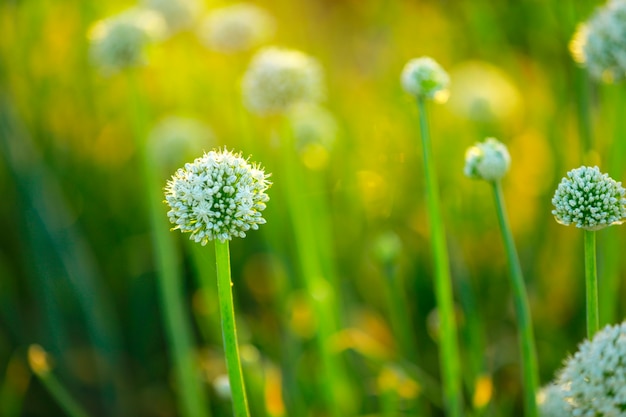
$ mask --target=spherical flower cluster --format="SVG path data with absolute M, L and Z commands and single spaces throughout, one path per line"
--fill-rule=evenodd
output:
M 575 224 L 579 228 L 590 230 L 597 230 L 615 224 L 621 224 L 626 216 L 625 197 L 626 191 L 619 182 L 615 181 L 606 174 L 601 173 L 598 167 L 591 167 L 584 166 L 569 171 L 559 184 L 552 201 L 555 208 L 552 212 L 558 222 L 565 225 Z
M 567 408 L 571 416 L 594 416 L 617 417 L 626 415 L 626 322 L 619 325 L 607 326 L 596 334 L 591 341 L 585 339 L 573 357 L 568 358 L 563 368 L 557 377 L 557 383 L 562 386 Z
M 202 8 L 202 3 L 198 0 L 143 0 L 143 5 L 147 8 L 155 11 L 161 14 L 167 25 L 169 32 L 172 33 L 190 27 L 196 19 Z
M 597 10 L 586 23 L 580 26 L 576 32 L 570 45 L 574 59 L 585 65 L 592 76 L 598 80 L 609 81 L 617 81 L 626 78 L 626 0 L 609 0 L 607 4 Z
M 565 400 L 563 389 L 561 386 L 552 383 L 542 388 L 537 395 L 537 401 L 540 417 L 569 417 L 572 415 L 567 408 L 568 404 Z
M 273 47 L 261 49 L 253 58 L 249 67 L 244 76 L 242 84 L 244 102 L 250 111 L 264 115 L 282 113 L 288 110 L 290 106 L 300 102 L 315 102 L 321 100 L 324 95 L 322 70 L 318 62 L 313 58 L 301 52 Z
M 199 28 L 199 37 L 208 48 L 224 53 L 234 53 L 255 47 L 265 42 L 271 38 L 275 30 L 275 22 L 273 17 L 265 10 L 253 4 L 247 3 L 238 3 L 211 11 L 203 20 Z
M 155 12 L 141 9 L 131 9 L 121 14 L 96 22 L 89 31 L 90 47 L 90 56 L 92 61 L 103 73 L 108 75 L 129 67 L 138 66 L 144 64 L 144 48 L 150 40 L 161 37 L 164 32 L 165 24 L 161 16 Z
M 219 151 L 211 151 L 180 168 L 168 182 L 165 191 L 166 202 L 170 208 L 167 214 L 171 223 L 182 232 L 191 232 L 190 239 L 204 245 L 210 240 L 218 239 L 223 242 L 236 237 L 245 237 L 247 231 L 251 229 L 256 230 L 260 224 L 266 223 L 261 214 L 269 198 L 266 191 L 271 185 L 266 174 L 259 166 L 251 164 L 239 154 L 234 154 L 224 149 Z
M 448 96 L 448 86 L 450 82 L 449 76 L 437 62 L 429 57 L 421 57 L 410 60 L 405 66 L 401 75 L 401 82 L 403 87 L 406 92 L 416 97 L 432 99 L 439 101 L 445 101 Z
M 488 138 L 483 142 L 469 148 L 466 152 L 464 172 L 466 176 L 476 179 L 482 179 L 488 181 L 496 181 L 502 178 L 508 172 L 510 165 L 510 156 L 506 146 L 494 138 Z

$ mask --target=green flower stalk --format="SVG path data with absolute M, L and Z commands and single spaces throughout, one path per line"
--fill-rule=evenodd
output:
M 88 417 L 89 415 L 74 399 L 68 391 L 56 377 L 52 372 L 48 355 L 42 347 L 38 345 L 31 345 L 28 350 L 28 360 L 30 368 L 53 398 L 56 400 L 61 409 L 65 412 L 68 417 Z
M 465 174 L 471 178 L 485 180 L 491 184 L 495 199 L 498 219 L 507 257 L 513 292 L 513 296 L 519 330 L 519 338 L 523 375 L 525 416 L 530 417 L 539 417 L 536 399 L 539 381 L 537 357 L 531 314 L 521 266 L 507 217 L 501 184 L 501 179 L 508 171 L 510 164 L 510 155 L 505 145 L 493 138 L 488 138 L 483 143 L 479 143 L 467 150 L 466 155 Z
M 552 202 L 555 208 L 552 212 L 557 222 L 566 225 L 573 225 L 584 230 L 584 238 L 587 334 L 588 338 L 593 337 L 599 327 L 598 296 L 598 286 L 596 260 L 596 231 L 609 226 L 622 223 L 626 214 L 626 191 L 619 182 L 615 181 L 606 174 L 601 173 L 598 167 L 581 166 L 568 172 L 566 177 L 562 179 L 554 195 Z
M 447 96 L 449 78 L 447 74 L 433 59 L 426 57 L 410 60 L 404 68 L 401 77 L 401 82 L 405 91 L 416 98 L 419 112 L 425 174 L 428 212 L 431 230 L 431 239 L 434 258 L 435 276 L 435 292 L 440 319 L 441 338 L 440 343 L 440 364 L 442 372 L 444 391 L 444 401 L 447 415 L 451 417 L 458 417 L 463 415 L 463 405 L 461 385 L 461 371 L 456 322 L 454 314 L 454 306 L 449 262 L 443 221 L 440 207 L 438 186 L 436 178 L 428 126 L 426 100 L 444 100 Z
M 233 404 L 233 412 L 236 417 L 248 417 L 249 413 L 238 346 L 233 302 L 229 252 L 229 241 L 234 237 L 245 237 L 248 230 L 255 230 L 266 222 L 261 215 L 269 198 L 265 192 L 270 186 L 269 177 L 258 165 L 252 165 L 240 155 L 225 150 L 211 151 L 180 168 L 167 183 L 165 190 L 166 202 L 170 208 L 168 217 L 174 228 L 190 234 L 190 239 L 204 246 L 209 241 L 215 241 L 218 289 L 224 347 Z

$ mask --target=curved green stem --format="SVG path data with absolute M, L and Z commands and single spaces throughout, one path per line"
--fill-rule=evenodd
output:
M 417 103 L 419 112 L 420 128 L 422 143 L 427 197 L 427 206 L 430 223 L 432 248 L 434 258 L 435 280 L 435 292 L 440 321 L 440 363 L 442 374 L 446 412 L 449 417 L 458 417 L 463 415 L 461 384 L 461 372 L 453 298 L 449 262 L 444 227 L 440 208 L 438 187 L 436 178 L 428 126 L 428 119 L 426 111 L 426 104 L 423 98 L 418 98 Z
M 599 328 L 598 297 L 597 266 L 596 268 L 596 236 L 595 231 L 584 230 L 584 246 L 585 268 L 586 296 L 586 310 L 587 334 L 588 340 L 592 338 Z
M 497 210 L 498 219 L 507 257 L 513 292 L 513 297 L 519 329 L 519 340 L 522 359 L 522 372 L 524 388 L 525 417 L 539 417 L 536 399 L 536 395 L 539 383 L 538 368 L 534 334 L 532 326 L 532 320 L 522 270 L 508 221 L 501 186 L 499 181 L 492 182 Z
M 233 412 L 235 417 L 249 417 L 249 412 L 241 365 L 236 331 L 236 327 L 232 289 L 229 249 L 229 245 L 228 241 L 222 242 L 216 239 L 215 246 L 217 273 L 218 295 L 224 347 L 226 362 L 230 385 L 233 404 Z

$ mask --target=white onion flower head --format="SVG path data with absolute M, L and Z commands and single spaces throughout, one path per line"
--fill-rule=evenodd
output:
M 482 179 L 488 181 L 496 181 L 501 179 L 509 170 L 511 159 L 507 148 L 504 144 L 493 138 L 487 138 L 484 142 L 478 143 L 467 150 L 465 156 L 465 163 L 464 172 L 466 176 L 476 179 Z
M 542 388 L 537 395 L 537 403 L 540 417 L 571 417 L 571 413 L 568 408 L 568 404 L 564 397 L 564 392 L 562 387 L 554 383 L 550 383 Z
M 570 44 L 570 49 L 575 60 L 583 64 L 594 78 L 601 81 L 618 81 L 626 78 L 626 0 L 610 0 L 602 7 L 598 8 L 587 22 L 579 26 Z
M 223 242 L 236 237 L 245 237 L 248 230 L 255 230 L 267 221 L 261 216 L 269 197 L 265 191 L 272 185 L 268 180 L 269 176 L 256 164 L 252 165 L 239 154 L 235 154 L 225 149 L 209 152 L 180 168 L 167 183 L 165 190 L 165 202 L 169 205 L 168 218 L 175 226 L 172 230 L 179 229 L 182 233 L 189 232 L 191 240 L 205 245 L 210 240 L 218 239 Z
M 199 27 L 198 34 L 202 42 L 210 49 L 224 53 L 234 53 L 250 49 L 262 44 L 270 39 L 275 31 L 275 19 L 265 10 L 251 3 L 238 3 L 213 10 L 203 19 Z
M 556 221 L 564 225 L 571 225 L 588 230 L 596 230 L 616 224 L 621 224 L 626 216 L 625 199 L 626 190 L 622 187 L 621 182 L 617 182 L 611 178 L 607 174 L 601 173 L 598 167 L 581 166 L 568 172 L 566 177 L 562 179 L 552 199 L 555 209 L 551 211 L 555 217 Z
M 202 9 L 202 3 L 198 0 L 143 0 L 142 3 L 148 9 L 158 12 L 164 19 L 167 25 L 168 30 L 170 34 L 191 27 L 195 22 Z
M 403 89 L 408 93 L 418 98 L 423 98 L 432 99 L 439 102 L 445 102 L 449 94 L 448 88 L 450 81 L 449 75 L 435 60 L 429 57 L 421 57 L 410 60 L 405 66 L 401 75 L 401 81 Z
M 557 376 L 557 383 L 563 387 L 563 395 L 566 401 L 566 406 L 571 416 L 592 417 L 602 416 L 607 417 L 621 417 L 626 415 L 626 322 L 616 325 L 610 325 L 599 331 L 591 340 L 585 340 L 574 355 L 566 360 L 564 367 Z
M 244 103 L 249 110 L 260 115 L 278 114 L 287 111 L 292 105 L 302 102 L 318 102 L 324 97 L 323 76 L 321 67 L 317 60 L 299 51 L 271 47 L 267 47 L 258 52 L 253 58 L 243 78 L 242 88 Z
M 143 65 L 145 61 L 144 49 L 150 41 L 160 39 L 163 35 L 165 28 L 165 23 L 159 13 L 137 8 L 133 8 L 115 16 L 96 22 L 89 31 L 88 35 L 90 42 L 90 57 L 94 65 L 98 66 L 103 74 L 110 75 L 126 68 Z

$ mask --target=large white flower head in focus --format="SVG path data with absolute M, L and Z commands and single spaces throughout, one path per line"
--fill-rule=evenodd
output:
M 621 182 L 617 182 L 606 174 L 600 172 L 598 167 L 581 166 L 568 172 L 566 177 L 562 179 L 555 192 L 552 202 L 556 209 L 551 211 L 558 223 L 565 225 L 573 224 L 577 227 L 588 230 L 596 230 L 616 224 L 621 224 L 626 216 L 626 198 L 625 200 L 626 190 L 622 187 Z
M 236 237 L 245 237 L 248 230 L 255 230 L 267 221 L 261 216 L 269 197 L 266 193 L 271 184 L 268 180 L 269 176 L 256 164 L 252 165 L 240 155 L 225 150 L 209 152 L 178 170 L 167 183 L 165 190 L 166 203 L 171 207 L 167 214 L 175 229 L 191 233 L 190 239 L 205 245 L 208 241 L 218 239 L 223 242 Z

